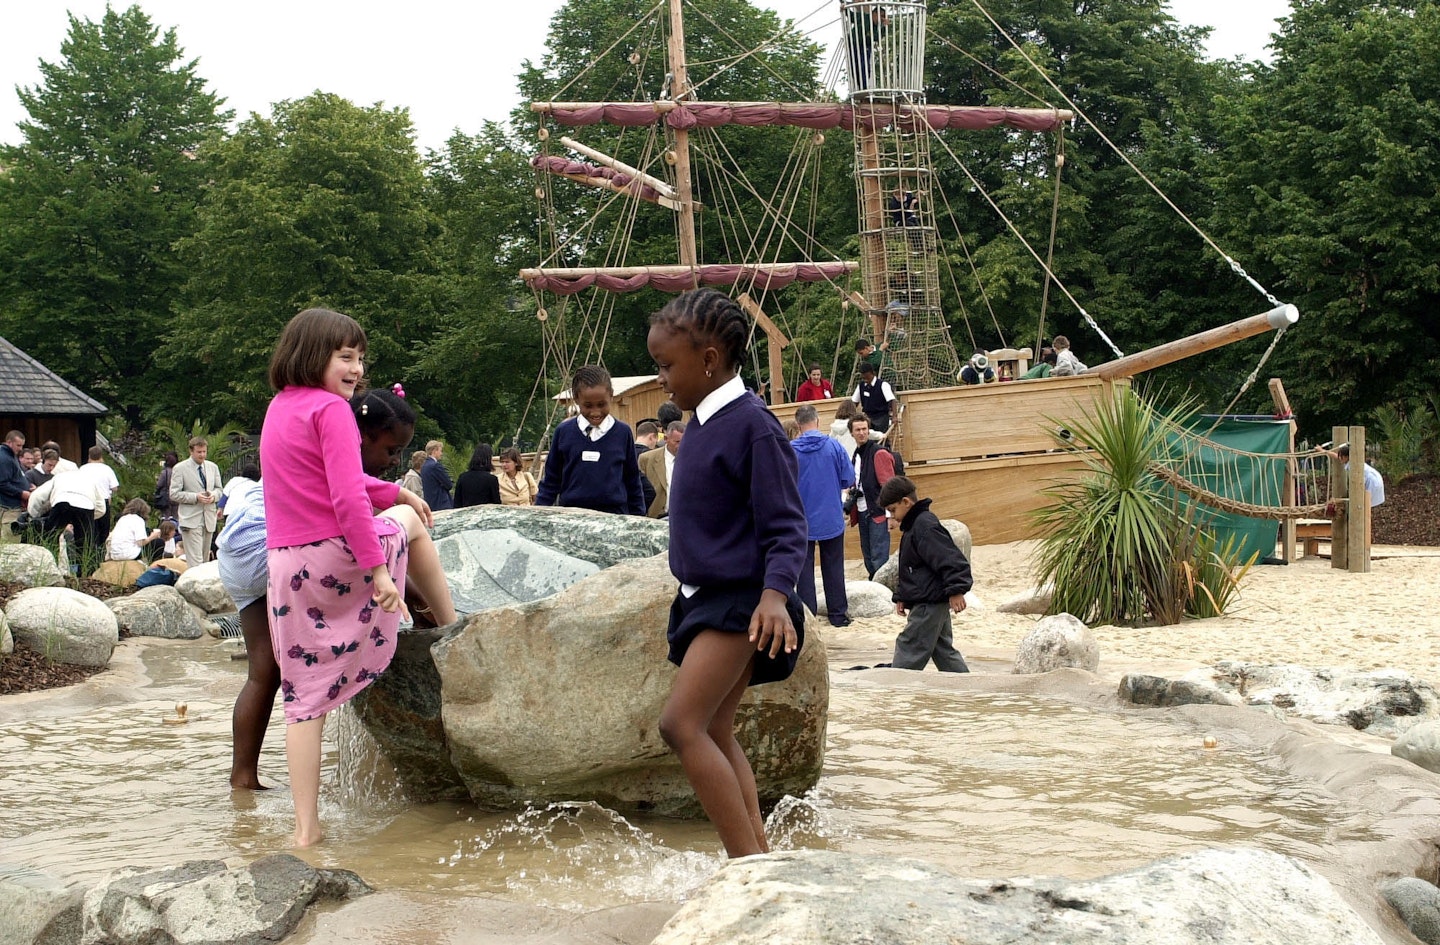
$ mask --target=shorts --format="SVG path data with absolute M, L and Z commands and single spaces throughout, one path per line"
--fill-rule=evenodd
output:
M 763 586 L 732 586 L 702 587 L 690 598 L 678 592 L 671 608 L 667 637 L 669 644 L 668 659 L 677 666 L 681 664 L 690 644 L 699 633 L 711 629 L 728 633 L 748 634 L 751 619 L 763 592 Z M 776 656 L 757 652 L 748 686 L 783 681 L 792 674 L 804 645 L 805 609 L 794 591 L 787 595 L 786 609 L 797 632 L 797 646 L 792 653 L 781 652 Z

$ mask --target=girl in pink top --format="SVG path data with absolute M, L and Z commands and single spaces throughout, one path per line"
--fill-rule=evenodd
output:
M 269 368 L 270 385 L 278 391 L 265 416 L 260 448 L 267 533 L 271 637 L 280 672 L 286 722 L 286 751 L 296 815 L 295 845 L 308 846 L 323 839 L 318 812 L 322 730 L 325 715 L 370 684 L 393 659 L 398 624 L 405 613 L 403 597 L 410 541 L 432 523 L 429 507 L 420 496 L 363 473 L 360 456 L 360 433 L 349 402 L 363 376 L 366 336 L 359 324 L 345 314 L 310 308 L 294 317 L 283 330 Z

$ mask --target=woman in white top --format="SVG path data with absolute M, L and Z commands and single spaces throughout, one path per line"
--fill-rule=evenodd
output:
M 147 551 L 152 558 L 160 547 L 161 532 L 159 528 L 149 529 L 146 522 L 151 507 L 142 498 L 134 498 L 124 506 L 121 516 L 111 530 L 109 537 L 108 556 L 109 560 L 137 560 Z M 146 547 L 155 542 L 154 546 Z

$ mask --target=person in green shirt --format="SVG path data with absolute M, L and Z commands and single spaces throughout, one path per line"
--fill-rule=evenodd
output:
M 883 377 L 889 362 L 888 350 L 889 344 L 888 340 L 882 342 L 878 348 L 867 339 L 862 338 L 855 342 L 855 349 L 861 365 L 868 363 L 874 366 L 877 376 Z
M 1053 348 L 1046 347 L 1042 350 L 1041 359 L 1021 376 L 1021 380 L 1045 378 L 1050 377 L 1057 360 L 1057 355 Z

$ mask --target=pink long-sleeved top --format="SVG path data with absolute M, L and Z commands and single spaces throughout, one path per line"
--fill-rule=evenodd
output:
M 361 569 L 371 569 L 386 560 L 375 531 L 374 511 L 394 506 L 400 485 L 365 475 L 361 466 L 359 430 L 350 406 L 344 399 L 321 388 L 288 386 L 273 398 L 263 424 L 260 447 L 268 548 L 288 547 L 343 536 Z

